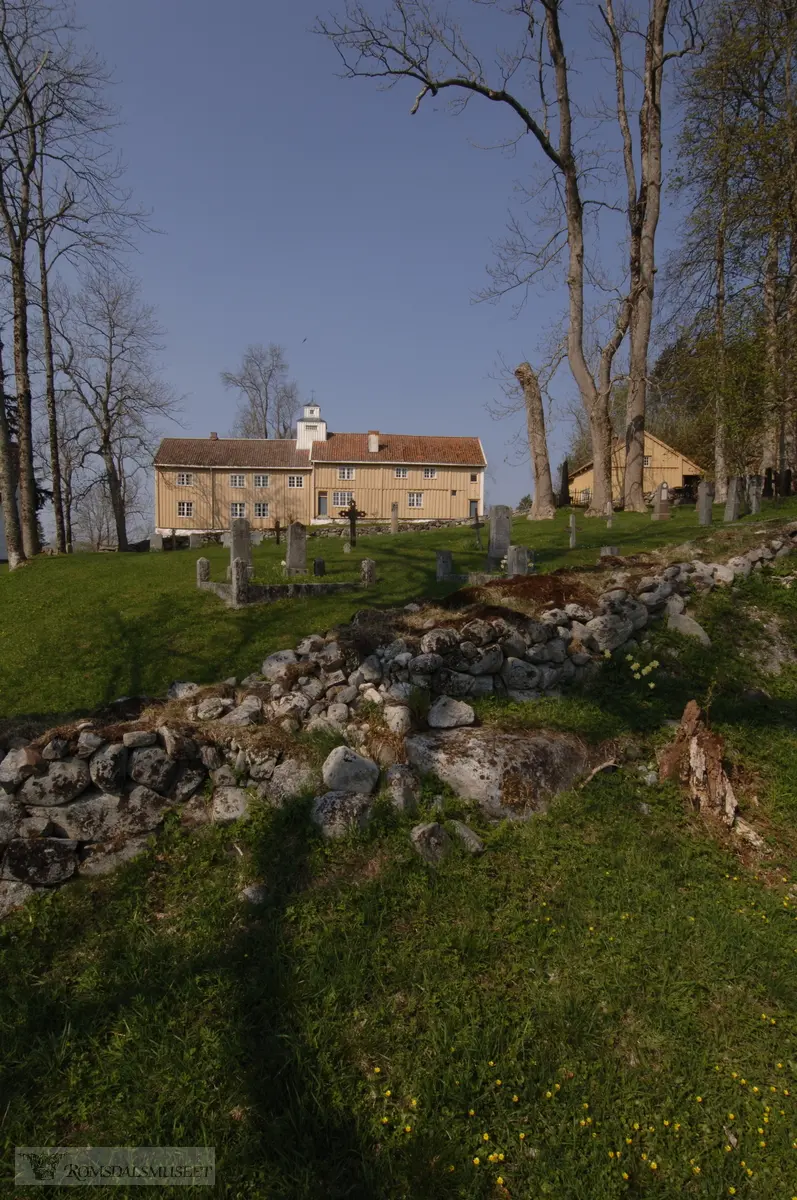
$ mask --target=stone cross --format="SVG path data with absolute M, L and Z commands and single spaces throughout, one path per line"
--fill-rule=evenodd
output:
M 392 502 L 391 507 L 391 534 L 398 534 L 399 530 L 399 510 L 398 502 Z
M 774 495 L 773 474 L 772 467 L 766 469 L 765 475 L 765 479 L 762 492 L 762 497 L 768 499 L 772 499 Z
M 511 537 L 511 521 L 512 511 L 510 507 L 503 505 L 492 505 L 490 512 L 490 527 L 488 549 L 488 567 L 494 569 L 498 567 L 508 551 Z
M 313 564 L 313 572 L 314 576 L 319 577 L 324 576 L 326 572 L 325 560 L 321 558 L 315 558 Z
M 306 527 L 300 522 L 291 522 L 287 529 L 285 574 L 289 576 L 307 573 L 307 534 Z
M 747 477 L 747 501 L 750 513 L 753 515 L 759 515 L 761 511 L 761 503 L 764 480 L 762 475 L 752 475 Z
M 251 571 L 252 559 L 249 521 L 245 518 L 234 518 L 231 523 L 231 564 L 237 559 L 242 559 Z
M 453 565 L 453 556 L 451 551 L 447 550 L 438 550 L 436 553 L 436 580 L 439 582 L 445 580 L 454 574 Z
M 197 585 L 210 581 L 211 564 L 207 558 L 199 557 L 196 563 L 196 575 Z
M 571 512 L 569 520 L 569 541 L 570 549 L 576 548 L 576 514 Z
M 569 470 L 568 461 L 566 458 L 561 465 L 558 502 L 559 507 L 569 507 L 571 502 L 569 487 Z
M 521 546 L 509 546 L 507 553 L 507 569 L 507 577 L 524 576 L 528 574 L 528 552 L 526 548 Z
M 700 526 L 708 526 L 712 524 L 713 516 L 713 505 L 715 493 L 715 485 L 709 481 L 701 481 L 698 487 L 698 498 L 697 502 L 698 520 Z
M 245 559 L 239 558 L 234 558 L 231 564 L 231 601 L 232 607 L 239 607 L 248 603 L 249 585 L 249 566 Z
M 738 520 L 741 514 L 742 492 L 742 480 L 739 476 L 734 476 L 729 479 L 726 505 L 724 515 L 724 522 L 729 523 Z
M 652 520 L 656 521 L 669 519 L 670 515 L 668 486 L 666 482 L 663 482 L 655 489 L 653 505 Z
M 361 581 L 363 585 L 367 587 L 376 584 L 377 580 L 376 571 L 376 563 L 374 559 L 367 558 L 361 561 Z

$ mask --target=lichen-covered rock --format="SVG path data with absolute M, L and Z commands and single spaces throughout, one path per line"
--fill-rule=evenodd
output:
M 469 665 L 468 669 L 472 675 L 497 674 L 503 666 L 504 656 L 503 651 L 498 644 L 487 645 Z
M 437 653 L 426 653 L 413 657 L 408 664 L 408 669 L 412 675 L 421 675 L 430 676 L 443 667 L 444 661 L 443 657 Z
M 430 728 L 447 729 L 471 725 L 475 722 L 475 714 L 473 709 L 470 705 L 447 696 L 442 696 L 431 705 L 427 717 Z
M 311 790 L 317 782 L 317 774 L 309 764 L 299 759 L 289 758 L 274 768 L 269 779 L 262 784 L 263 794 L 273 803 L 281 803 L 304 794 Z
M 75 873 L 77 862 L 76 855 L 77 843 L 68 839 L 43 838 L 17 839 L 8 844 L 0 866 L 0 879 L 15 880 L 33 886 L 52 886 L 63 882 Z
M 127 770 L 128 750 L 123 744 L 115 743 L 104 746 L 92 756 L 89 766 L 92 781 L 102 791 L 114 793 L 120 793 L 124 788 Z
M 592 619 L 585 625 L 582 640 L 585 646 L 599 651 L 616 649 L 630 639 L 634 631 L 634 626 L 631 620 L 621 615 L 608 613 Z
M 172 798 L 179 803 L 184 803 L 202 787 L 207 776 L 207 771 L 203 766 L 195 764 L 181 763 L 178 769 L 177 777 L 172 789 Z
M 403 764 L 395 764 L 388 767 L 385 773 L 386 792 L 393 806 L 398 812 L 405 813 L 414 812 L 418 804 L 420 791 L 417 779 L 409 767 Z
M 330 791 L 338 792 L 371 794 L 379 781 L 379 768 L 376 763 L 345 746 L 334 748 L 323 764 L 322 773 L 324 782 Z
M 421 641 L 421 650 L 423 654 L 440 654 L 444 655 L 457 649 L 460 641 L 460 636 L 455 629 L 447 627 L 443 628 L 434 628 L 425 634 Z
M 234 706 L 234 702 L 231 698 L 215 697 L 209 697 L 199 703 L 196 709 L 196 717 L 200 720 L 215 720 L 220 718 Z
M 75 752 L 78 758 L 89 758 L 104 745 L 105 739 L 95 731 L 86 729 L 82 731 L 79 735 Z
M 209 744 L 203 744 L 200 748 L 200 762 L 205 766 L 208 771 L 216 771 L 224 765 L 224 759 L 223 755 L 217 746 Z
M 485 849 L 484 843 L 480 837 L 463 822 L 458 820 L 451 820 L 449 825 L 453 833 L 469 853 L 475 856 L 481 855 Z
M 452 846 L 451 839 L 442 826 L 435 822 L 418 824 L 411 830 L 410 839 L 414 848 L 421 857 L 430 865 L 436 866 L 450 853 Z
M 4 846 L 13 839 L 17 837 L 24 810 L 16 803 L 0 799 L 0 856 Z
M 130 776 L 136 782 L 164 795 L 168 793 L 177 772 L 177 764 L 159 746 L 134 749 L 129 757 L 128 771 Z
M 382 680 L 382 665 L 378 657 L 374 654 L 368 656 L 360 663 L 359 670 L 363 682 L 378 683 Z
M 10 913 L 19 908 L 34 894 L 34 888 L 28 884 L 17 881 L 0 879 L 0 919 L 7 917 Z
M 505 662 L 501 672 L 501 676 L 507 688 L 511 690 L 533 690 L 537 685 L 539 678 L 539 671 L 535 665 L 518 658 L 509 657 Z
M 384 708 L 384 720 L 387 727 L 391 732 L 397 735 L 402 736 L 411 731 L 412 727 L 412 718 L 409 710 L 406 706 L 392 705 Z
M 296 654 L 293 650 L 287 649 L 269 655 L 262 664 L 262 675 L 272 682 L 284 680 L 288 673 L 287 669 L 299 662 Z
M 170 686 L 167 693 L 168 700 L 184 700 L 189 699 L 198 694 L 201 689 L 199 685 L 195 683 L 186 681 L 174 681 Z
M 477 646 L 486 646 L 495 639 L 495 631 L 492 625 L 485 621 L 480 619 L 475 619 L 461 628 L 460 635 L 463 640 L 471 641 Z
M 9 750 L 0 763 L 0 786 L 9 791 L 14 791 L 22 785 L 25 780 L 34 775 L 40 768 L 42 764 L 41 756 L 38 750 L 31 746 Z
M 122 842 L 118 839 L 105 842 L 95 842 L 85 847 L 81 854 L 78 866 L 79 874 L 91 877 L 106 875 L 138 856 L 147 848 L 150 835 L 145 833 Z
M 52 762 L 46 775 L 31 775 L 22 785 L 18 793 L 19 800 L 28 806 L 47 807 L 64 804 L 72 800 L 88 788 L 91 781 L 89 765 L 84 760 L 76 758 Z
M 242 788 L 234 787 L 224 787 L 215 789 L 212 798 L 211 807 L 212 821 L 217 824 L 227 824 L 249 816 L 250 797 L 247 791 Z
M 157 737 L 154 731 L 146 730 L 134 730 L 123 733 L 123 745 L 129 749 L 135 749 L 153 746 L 157 744 Z
M 155 829 L 162 822 L 167 802 L 150 788 L 138 785 L 122 796 L 110 793 L 94 792 L 50 812 L 50 819 L 61 836 L 83 842 L 107 841 L 112 839 L 133 837 Z
M 566 605 L 564 610 L 568 618 L 577 620 L 585 623 L 592 619 L 592 613 L 590 609 L 576 603 L 571 603 Z
M 185 759 L 195 759 L 197 755 L 197 746 L 195 740 L 163 724 L 157 731 L 166 752 L 170 757 L 176 760 Z
M 360 792 L 353 793 L 336 790 L 332 790 L 314 800 L 311 814 L 311 818 L 326 839 L 332 839 L 344 836 L 355 829 L 365 827 L 370 819 L 372 803 L 370 797 Z
M 54 737 L 45 745 L 41 752 L 42 758 L 46 761 L 50 762 L 59 760 L 65 758 L 68 752 L 68 743 L 66 739 L 59 737 Z
M 698 622 L 684 613 L 672 614 L 668 617 L 668 627 L 681 635 L 697 639 L 703 646 L 711 647 L 711 640 L 708 634 Z
M 220 720 L 221 724 L 240 727 L 244 727 L 260 723 L 263 717 L 262 702 L 257 696 L 247 696 L 242 703 L 224 715 Z

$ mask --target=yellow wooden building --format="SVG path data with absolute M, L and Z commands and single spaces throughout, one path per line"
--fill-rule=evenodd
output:
M 688 487 L 698 482 L 703 477 L 703 471 L 697 464 L 647 431 L 645 431 L 644 445 L 643 488 L 645 495 L 652 493 L 660 483 L 666 482 L 669 489 Z M 590 502 L 593 486 L 593 465 L 591 460 L 569 474 L 569 484 L 572 505 L 585 506 Z M 612 493 L 615 500 L 622 497 L 626 454 L 624 438 L 616 438 L 613 443 L 612 460 Z
M 165 438 L 155 456 L 155 524 L 157 533 L 224 532 L 235 517 L 246 517 L 253 529 L 267 529 L 296 520 L 320 525 L 338 517 L 353 498 L 367 519 L 389 520 L 394 501 L 401 521 L 464 520 L 484 513 L 484 475 L 487 463 L 479 438 L 382 434 L 378 432 L 330 434 L 317 405 L 306 405 L 297 426 L 297 438 L 281 440 L 218 438 L 214 432 L 207 438 Z

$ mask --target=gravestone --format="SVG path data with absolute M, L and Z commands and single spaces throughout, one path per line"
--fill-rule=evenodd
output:
M 607 500 L 606 505 L 606 515 L 607 529 L 611 529 L 613 524 L 613 505 L 611 500 Z
M 227 549 L 232 549 L 232 535 L 231 531 L 224 531 L 222 534 L 222 546 Z
M 749 512 L 753 515 L 759 515 L 761 511 L 761 503 L 764 479 L 761 475 L 752 475 L 747 477 L 747 501 Z
M 251 571 L 252 563 L 250 531 L 249 521 L 245 518 L 234 518 L 231 523 L 231 563 L 238 559 L 242 559 Z
M 163 544 L 164 540 L 162 535 L 158 534 L 152 534 L 149 540 L 151 552 L 163 552 Z
M 245 559 L 236 558 L 232 561 L 230 570 L 231 578 L 231 601 L 232 607 L 239 607 L 246 604 L 248 600 L 250 569 Z
M 392 502 L 391 507 L 391 534 L 397 534 L 399 531 L 399 514 L 398 509 L 399 507 L 397 502 Z
M 256 531 L 252 530 L 250 534 L 250 539 L 252 547 L 258 546 L 261 544 L 265 536 L 264 532 L 261 530 Z
M 307 533 L 306 528 L 301 522 L 295 521 L 290 524 L 287 529 L 285 574 L 289 576 L 307 573 Z
M 526 548 L 521 546 L 509 546 L 507 553 L 507 576 L 511 578 L 517 576 L 524 576 L 528 574 L 528 553 Z
M 344 542 L 342 548 L 344 553 L 347 554 L 351 553 L 351 546 L 349 542 Z
M 473 527 L 475 535 L 476 545 L 479 550 L 483 548 L 481 536 L 482 523 L 479 520 L 478 509 L 474 517 L 474 522 Z
M 742 480 L 739 476 L 734 476 L 729 479 L 726 505 L 724 515 L 724 522 L 729 523 L 738 520 L 741 514 L 742 494 Z
M 210 581 L 210 576 L 211 566 L 210 562 L 207 558 L 199 557 L 196 563 L 196 573 L 197 585 Z
M 447 550 L 438 550 L 436 553 L 436 578 L 438 582 L 447 579 L 454 573 L 452 552 Z
M 376 572 L 376 563 L 374 559 L 367 558 L 361 561 L 361 581 L 364 586 L 371 586 L 377 583 Z
M 569 543 L 570 549 L 576 548 L 576 514 L 571 512 L 569 520 Z
M 568 461 L 566 458 L 561 466 L 558 499 L 558 503 L 559 507 L 569 507 L 571 502 L 569 488 L 569 472 Z
M 662 482 L 657 487 L 654 494 L 652 520 L 657 521 L 669 519 L 670 515 L 669 496 L 669 490 L 666 482 Z
M 192 549 L 201 548 L 204 543 L 204 535 L 197 533 L 189 533 L 189 548 Z
M 715 493 L 715 487 L 713 483 L 709 481 L 701 481 L 698 487 L 698 499 L 697 503 L 698 519 L 699 525 L 704 526 L 708 526 L 712 524 L 713 516 L 713 505 Z
M 315 558 L 313 564 L 313 572 L 314 576 L 319 577 L 324 576 L 326 572 L 325 560 L 321 558 Z
M 600 548 L 599 558 L 612 557 L 619 557 L 619 547 L 615 546 L 604 546 Z
M 773 472 L 771 467 L 766 469 L 763 488 L 762 491 L 762 497 L 768 499 L 772 499 L 774 495 Z
M 494 569 L 498 567 L 508 551 L 511 538 L 511 522 L 512 510 L 506 505 L 492 505 L 490 512 L 490 528 L 488 548 L 488 569 Z

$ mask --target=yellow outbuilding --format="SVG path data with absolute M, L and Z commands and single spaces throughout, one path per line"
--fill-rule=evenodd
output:
M 644 439 L 643 488 L 645 495 L 651 494 L 662 482 L 666 482 L 670 490 L 693 487 L 699 482 L 704 473 L 700 466 L 680 452 L 646 431 Z M 590 503 L 593 486 L 593 464 L 591 460 L 570 473 L 568 478 L 572 505 L 585 507 Z M 617 437 L 613 442 L 612 459 L 612 493 L 615 500 L 622 497 L 626 455 L 625 440 Z

